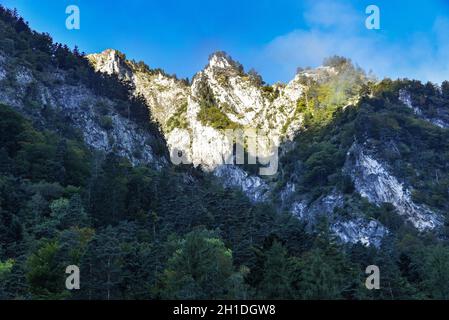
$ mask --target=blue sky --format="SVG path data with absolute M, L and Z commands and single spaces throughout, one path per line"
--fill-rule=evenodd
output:
M 11 8 L 15 7 L 34 29 L 51 34 L 55 41 L 65 43 L 72 47 L 76 44 L 87 53 L 99 52 L 109 48 L 120 49 L 130 58 L 144 61 L 153 68 L 160 67 L 181 77 L 191 77 L 206 65 L 209 53 L 218 50 L 225 50 L 248 69 L 252 67 L 259 71 L 267 82 L 288 81 L 293 77 L 297 67 L 318 66 L 325 57 L 335 54 L 347 56 L 366 70 L 371 70 L 379 77 L 406 77 L 439 82 L 449 78 L 449 0 L 295 0 L 236 0 L 218 1 L 130 0 L 124 1 L 108 0 L 0 0 L 1 4 Z M 73 4 L 79 6 L 81 13 L 81 30 L 67 30 L 65 26 L 65 7 Z M 380 7 L 381 30 L 369 30 L 365 28 L 365 8 L 371 4 Z

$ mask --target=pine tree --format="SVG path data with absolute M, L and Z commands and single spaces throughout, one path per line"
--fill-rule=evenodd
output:
M 89 245 L 81 263 L 81 267 L 84 285 L 80 294 L 86 299 L 98 299 L 107 300 L 123 298 L 120 293 L 120 284 L 122 280 L 122 262 L 123 254 L 120 248 L 120 243 L 117 237 L 116 231 L 110 225 L 96 235 Z
M 234 270 L 231 251 L 225 247 L 222 241 L 212 232 L 205 230 L 195 230 L 188 234 L 185 239 L 179 241 L 178 245 L 175 252 L 169 260 L 162 278 L 162 295 L 164 298 L 177 299 L 222 299 L 229 298 L 231 287 L 235 289 L 237 277 Z
M 291 298 L 290 277 L 290 263 L 287 251 L 282 245 L 281 243 L 275 240 L 269 250 L 264 254 L 265 258 L 263 270 L 263 277 L 261 282 L 259 285 L 259 293 L 263 299 L 287 299 Z

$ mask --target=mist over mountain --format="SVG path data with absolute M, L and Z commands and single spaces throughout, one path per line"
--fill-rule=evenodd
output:
M 88 56 L 53 41 L 50 35 L 34 32 L 16 12 L 0 7 L 0 298 L 5 299 L 328 299 L 394 299 L 417 298 L 446 299 L 449 295 L 446 272 L 449 267 L 447 216 L 449 208 L 449 81 L 439 85 L 406 79 L 376 79 L 344 57 L 334 56 L 325 60 L 320 68 L 300 69 L 289 83 L 266 84 L 256 70 L 248 70 L 225 52 L 212 53 L 205 67 L 190 79 L 179 79 L 143 62 L 128 61 L 125 53 L 112 49 Z M 242 141 L 246 163 L 235 163 L 237 143 L 225 133 L 229 130 L 251 130 L 266 138 L 266 144 L 258 144 L 257 151 L 261 158 L 268 158 L 275 149 L 276 170 L 267 176 L 259 173 L 268 164 L 248 163 L 253 154 L 247 140 Z M 365 267 L 374 264 L 380 267 L 385 284 L 380 290 L 367 290 L 364 285 Z M 64 288 L 66 266 L 79 265 L 83 280 L 81 290 L 69 291 Z M 173 164 L 173 155 L 184 154 L 186 164 Z M 230 151 L 233 164 L 224 164 L 224 152 Z

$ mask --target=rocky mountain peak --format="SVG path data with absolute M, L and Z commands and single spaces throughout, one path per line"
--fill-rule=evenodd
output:
M 314 69 L 310 68 L 308 68 L 303 70 L 299 70 L 295 78 L 298 79 L 302 78 L 314 81 L 318 83 L 323 83 L 328 81 L 339 74 L 339 71 L 332 67 L 328 66 L 320 66 Z
M 125 54 L 124 54 L 117 50 L 113 49 L 107 49 L 100 53 L 88 55 L 87 57 L 90 62 L 95 69 L 97 71 L 111 75 L 116 74 L 120 77 L 128 79 L 131 79 L 133 73 L 127 63 Z
M 218 51 L 213 53 L 209 56 L 209 61 L 207 66 L 206 69 L 218 69 L 233 70 L 241 72 L 243 71 L 243 66 L 226 53 L 222 51 Z

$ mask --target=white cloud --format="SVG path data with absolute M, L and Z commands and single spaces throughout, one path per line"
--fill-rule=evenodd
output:
M 382 31 L 366 30 L 364 22 L 367 17 L 364 10 L 359 12 L 349 5 L 336 1 L 323 0 L 311 2 L 304 14 L 304 19 L 307 24 L 307 29 L 295 30 L 272 40 L 261 52 L 260 60 L 265 62 L 261 67 L 262 73 L 267 61 L 275 66 L 276 74 L 273 76 L 283 79 L 291 76 L 298 66 L 304 67 L 320 65 L 324 58 L 337 54 L 350 58 L 356 63 L 367 71 L 371 70 L 380 78 L 387 76 L 392 78 L 405 77 L 427 81 L 440 82 L 449 78 L 449 40 L 447 36 L 449 29 L 449 19 L 439 17 L 435 20 L 433 29 L 424 34 L 411 34 L 397 42 L 386 39 Z
M 353 7 L 346 3 L 339 2 L 337 1 L 323 0 L 321 1 L 309 2 L 309 5 L 304 14 L 304 19 L 311 27 L 330 28 L 336 28 L 340 30 L 343 30 L 347 28 L 352 28 L 362 21 L 361 16 L 357 14 Z

